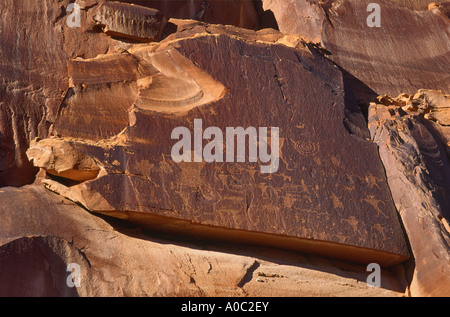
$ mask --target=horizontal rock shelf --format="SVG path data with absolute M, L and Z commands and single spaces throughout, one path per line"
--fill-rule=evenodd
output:
M 244 38 L 229 35 L 231 28 L 216 28 L 214 35 L 204 31 L 191 38 L 179 34 L 177 39 L 106 55 L 91 59 L 73 61 L 69 67 L 72 85 L 53 129 L 54 135 L 69 142 L 73 147 L 96 160 L 103 170 L 96 179 L 66 188 L 57 182 L 48 179 L 48 187 L 67 196 L 93 211 L 128 219 L 154 229 L 196 236 L 261 244 L 305 251 L 366 263 L 375 262 L 388 266 L 399 263 L 409 258 L 406 244 L 375 145 L 370 141 L 364 119 L 354 101 L 346 93 L 342 73 L 330 62 L 297 40 L 296 48 L 265 41 L 255 32 Z M 184 159 L 173 157 L 174 147 L 182 136 L 173 134 L 178 128 L 189 133 L 187 144 L 192 144 L 192 148 L 181 148 Z M 251 137 L 239 139 L 225 134 L 240 128 Z M 204 133 L 211 127 L 216 133 L 208 136 Z M 206 162 L 206 154 L 212 155 L 213 159 Z M 219 138 L 217 131 L 224 131 Z

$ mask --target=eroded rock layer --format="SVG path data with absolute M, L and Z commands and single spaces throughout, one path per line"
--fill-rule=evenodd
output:
M 450 68 L 450 3 L 421 0 L 238 0 L 134 0 L 114 1 L 86 0 L 0 1 L 0 296 L 450 296 L 450 208 Z M 368 262 L 382 264 L 380 287 L 369 287 Z M 69 273 L 76 266 L 82 281 L 76 288 L 69 285 L 78 280 Z
M 78 56 L 86 58 L 93 57 L 106 52 L 114 46 L 126 45 L 95 30 L 95 23 L 93 16 L 97 7 L 96 1 L 87 1 L 79 2 L 80 27 L 69 27 L 67 23 L 69 14 L 74 13 L 68 11 L 69 0 L 56 2 L 51 0 L 39 1 L 28 0 L 14 1 L 7 0 L 0 3 L 0 41 L 1 45 L 0 58 L 0 186 L 20 186 L 32 182 L 37 171 L 28 160 L 25 153 L 31 141 L 36 137 L 45 138 L 48 134 L 48 129 L 55 119 L 69 86 L 69 79 L 67 75 L 67 61 Z
M 387 266 L 402 262 L 408 257 L 405 241 L 387 185 L 375 145 L 369 141 L 364 119 L 352 99 L 346 96 L 341 71 L 298 39 L 295 48 L 260 40 L 254 31 L 251 36 L 241 38 L 229 35 L 233 29 L 216 26 L 214 35 L 206 32 L 173 40 L 169 38 L 158 45 L 141 46 L 89 60 L 75 60 L 70 69 L 74 85 L 53 128 L 53 134 L 70 142 L 74 148 L 93 157 L 104 169 L 97 179 L 65 189 L 52 180 L 47 182 L 50 188 L 79 202 L 89 209 L 143 224 L 154 229 L 284 247 L 348 259 L 365 263 L 376 262 Z M 188 159 L 179 163 L 174 158 L 172 149 L 176 142 L 173 132 L 179 126 L 192 132 L 188 142 L 194 144 L 194 132 L 200 135 L 200 143 L 187 150 Z M 216 152 L 212 163 L 200 158 L 209 142 L 201 134 L 210 126 L 223 131 L 222 137 L 215 135 Z M 235 146 L 226 138 L 228 128 L 254 129 L 256 133 Z M 263 144 L 270 153 L 278 153 L 279 159 L 263 160 Z M 109 94 L 112 85 L 128 89 L 130 93 Z M 258 148 L 259 158 L 254 160 L 250 153 L 252 144 Z M 262 126 L 266 135 L 257 135 Z
M 409 238 L 414 261 L 409 268 L 412 278 L 410 290 L 414 296 L 450 296 L 450 255 L 449 251 L 450 239 L 450 228 L 449 224 L 450 214 L 450 163 L 448 159 L 446 148 L 449 144 L 442 142 L 450 136 L 435 128 L 448 118 L 448 103 L 449 97 L 439 92 L 433 91 L 421 90 L 417 94 L 408 96 L 404 94 L 394 98 L 387 96 L 380 96 L 379 103 L 372 103 L 369 109 L 369 127 L 374 141 L 379 145 L 380 155 L 386 169 L 386 173 L 393 197 Z M 435 112 L 443 119 L 439 121 L 429 121 L 435 119 Z
M 253 1 L 243 0 L 172 0 L 168 1 L 152 0 L 125 0 L 122 2 L 130 2 L 134 4 L 145 6 L 159 10 L 164 15 L 169 18 L 188 19 L 193 19 L 208 23 L 230 25 L 255 30 L 259 28 L 260 24 L 260 19 L 257 10 Z
M 0 296 L 7 296 L 160 296 L 337 296 L 404 296 L 405 282 L 397 271 L 381 270 L 382 288 L 370 287 L 366 284 L 366 267 L 307 254 L 291 253 L 269 248 L 252 248 L 241 245 L 226 245 L 218 246 L 208 242 L 181 243 L 150 235 L 140 228 L 110 219 L 106 221 L 64 198 L 50 192 L 40 185 L 33 185 L 20 188 L 4 188 L 0 190 L 0 219 Z M 77 270 L 80 274 L 78 287 L 69 287 L 67 282 L 70 272 L 66 270 L 70 264 L 78 264 Z
M 161 12 L 157 10 L 149 8 L 117 2 L 104 2 L 99 7 L 94 17 L 95 22 L 102 27 L 104 32 L 109 35 L 144 42 L 156 41 L 160 40 L 164 32 L 167 22 L 167 18 L 163 16 Z
M 358 101 L 367 103 L 382 94 L 396 96 L 402 93 L 412 94 L 419 89 L 449 90 L 450 76 L 450 40 L 449 35 L 450 21 L 445 12 L 445 6 L 440 6 L 428 12 L 422 1 L 397 1 L 381 0 L 376 2 L 379 7 L 376 12 L 368 5 L 375 2 L 369 0 L 318 1 L 304 0 L 263 0 L 264 9 L 273 11 L 281 31 L 285 33 L 294 33 L 319 43 L 329 52 L 329 58 L 345 70 Z M 378 14 L 380 23 L 379 27 L 369 23 L 375 19 L 372 14 Z

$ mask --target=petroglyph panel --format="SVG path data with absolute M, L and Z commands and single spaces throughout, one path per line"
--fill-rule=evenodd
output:
M 130 68 L 131 79 L 120 83 L 129 88 L 132 94 L 117 94 L 114 101 L 103 95 L 109 91 L 106 83 L 96 85 L 96 98 L 106 100 L 112 106 L 122 105 L 128 117 L 119 135 L 99 142 L 95 127 L 80 140 L 70 142 L 76 149 L 93 157 L 104 169 L 97 178 L 69 188 L 51 180 L 46 181 L 48 187 L 67 196 L 94 211 L 128 219 L 156 230 L 247 243 L 254 243 L 312 252 L 364 263 L 376 262 L 388 266 L 408 259 L 408 251 L 375 144 L 365 138 L 368 134 L 362 114 L 346 115 L 348 108 L 354 109 L 351 98 L 346 98 L 342 73 L 327 60 L 301 47 L 296 49 L 261 41 L 244 40 L 234 36 L 207 33 L 129 52 L 138 62 L 137 71 Z M 176 141 L 170 137 L 176 127 L 184 127 L 194 136 L 194 119 L 203 119 L 203 128 L 216 127 L 225 133 L 228 127 L 279 127 L 279 168 L 273 173 L 261 173 L 262 160 L 252 162 L 247 151 L 244 162 L 233 161 L 213 162 L 173 162 L 171 150 Z M 68 139 L 79 136 L 79 127 L 85 123 L 74 125 L 74 110 L 81 105 L 70 101 L 55 126 L 61 137 Z M 98 102 L 82 104 L 90 111 L 99 111 Z M 350 123 L 362 133 L 351 133 L 344 122 Z M 99 125 L 105 125 L 109 121 L 107 111 Z M 211 141 L 203 138 L 201 144 L 202 149 Z M 122 59 L 124 54 L 115 54 L 112 58 Z M 223 137 L 225 152 L 229 150 Z

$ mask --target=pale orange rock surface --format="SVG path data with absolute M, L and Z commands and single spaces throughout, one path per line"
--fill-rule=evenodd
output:
M 35 166 L 44 169 L 48 174 L 76 181 L 82 182 L 91 179 L 95 179 L 99 172 L 100 168 L 93 159 L 74 150 L 72 146 L 63 140 L 48 139 L 40 140 L 36 139 L 30 143 L 30 147 L 26 153 Z
M 420 0 L 379 0 L 381 26 L 368 26 L 370 0 L 134 0 L 112 1 L 88 0 L 1 0 L 0 11 L 0 296 L 393 296 L 450 296 L 450 208 L 450 131 L 449 98 L 450 76 L 449 3 Z M 276 173 L 261 173 L 262 160 L 249 162 L 250 153 L 233 156 L 236 162 L 176 162 L 171 158 L 172 132 L 175 127 L 195 128 L 195 120 L 202 119 L 203 128 L 252 127 L 280 128 L 270 139 L 280 141 Z M 381 263 L 381 287 L 369 287 L 367 263 Z M 75 289 L 68 286 L 68 266 L 75 264 L 81 269 L 81 285 Z M 75 14 L 80 25 L 68 25 Z M 213 140 L 205 138 L 201 147 L 210 146 Z
M 365 267 L 311 255 L 285 252 L 273 249 L 231 245 L 216 246 L 207 242 L 193 244 L 150 235 L 138 227 L 111 219 L 102 219 L 60 196 L 52 193 L 37 184 L 18 189 L 12 188 L 0 188 L 0 198 L 3 203 L 0 207 L 0 276 L 0 296 L 353 296 L 405 296 L 405 280 L 396 277 L 395 271 L 383 270 L 381 279 L 383 288 L 369 287 L 366 283 L 367 274 Z M 69 288 L 65 282 L 69 273 L 65 270 L 71 262 L 80 265 L 81 283 L 79 288 Z
M 373 139 L 378 145 L 392 194 L 409 240 L 413 257 L 408 266 L 408 273 L 411 280 L 410 289 L 412 296 L 450 296 L 450 228 L 449 224 L 450 214 L 450 166 L 448 158 L 448 130 L 444 130 L 448 112 L 448 96 L 436 91 L 420 90 L 414 96 L 404 94 L 394 98 L 385 95 L 378 98 L 380 103 L 372 103 L 369 109 L 369 127 Z M 436 121 L 432 114 L 439 113 L 440 121 Z
M 167 19 L 160 11 L 145 7 L 116 2 L 104 2 L 99 6 L 93 19 L 100 25 L 105 33 L 111 36 L 121 37 L 137 41 L 146 42 L 156 41 L 160 40 L 166 27 Z
M 338 1 L 298 0 L 263 0 L 264 9 L 273 11 L 281 32 L 297 34 L 320 44 L 329 53 L 328 57 L 346 72 L 354 94 L 360 103 L 367 103 L 374 100 L 378 95 L 387 94 L 394 96 L 404 93 L 412 94 L 419 89 L 448 90 L 450 85 L 450 40 L 449 35 L 450 20 L 441 4 L 437 10 L 428 11 L 426 1 L 391 0 L 342 0 Z M 380 27 L 370 27 L 367 22 L 374 9 L 367 11 L 371 2 L 379 5 Z
M 346 91 L 342 73 L 313 47 L 299 38 L 287 40 L 281 34 L 247 31 L 232 27 L 194 23 L 192 28 L 184 29 L 160 42 L 142 46 L 136 45 L 125 51 L 113 52 L 91 59 L 76 59 L 68 64 L 72 84 L 58 118 L 52 128 L 53 134 L 67 141 L 80 152 L 90 155 L 104 168 L 97 178 L 69 187 L 51 180 L 45 182 L 49 188 L 81 204 L 89 210 L 137 222 L 154 230 L 167 231 L 182 235 L 188 233 L 202 238 L 246 242 L 319 254 L 366 264 L 375 262 L 387 267 L 401 263 L 409 257 L 406 243 L 385 178 L 375 145 L 368 140 L 369 134 L 362 114 Z M 191 127 L 199 117 L 203 119 L 205 129 L 209 126 L 220 127 L 224 132 L 229 127 L 280 127 L 282 142 L 279 147 L 282 158 L 273 174 L 262 173 L 259 164 L 245 160 L 239 163 L 236 153 L 231 153 L 233 161 L 209 162 L 175 162 L 172 158 L 172 132 L 177 127 Z M 327 123 L 317 119 L 317 112 L 330 111 Z M 336 142 L 341 147 L 328 147 Z

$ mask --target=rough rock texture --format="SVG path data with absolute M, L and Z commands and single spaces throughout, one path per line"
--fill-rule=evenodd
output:
M 381 28 L 367 26 L 369 0 L 229 0 L 123 1 L 73 0 L 3 0 L 0 9 L 0 296 L 450 296 L 449 225 L 450 190 L 449 133 L 449 2 L 380 0 Z M 191 133 L 198 122 L 202 118 L 202 129 L 215 126 L 225 133 L 227 127 L 256 127 L 281 128 L 274 135 L 255 144 L 279 149 L 280 159 L 272 173 L 260 173 L 264 156 L 232 155 L 234 162 L 173 162 L 171 129 L 186 126 Z M 368 261 L 383 264 L 380 289 L 366 285 Z M 70 264 L 80 265 L 81 287 L 68 288 Z M 369 129 L 359 106 L 378 100 L 370 106 Z M 201 140 L 206 150 L 221 144 L 217 139 Z M 198 158 L 202 150 L 192 141 L 191 158 Z
M 99 167 L 93 159 L 74 150 L 68 143 L 61 140 L 58 141 L 46 139 L 40 141 L 38 139 L 31 141 L 30 146 L 26 153 L 35 166 L 43 169 L 49 174 L 60 177 L 81 182 L 91 179 L 95 179 L 99 173 L 100 169 Z
M 0 57 L 0 186 L 19 186 L 33 181 L 36 170 L 28 160 L 25 153 L 31 140 L 36 137 L 45 138 L 48 134 L 49 127 L 54 121 L 70 84 L 67 75 L 67 61 L 78 56 L 89 58 L 105 52 L 115 46 L 123 46 L 124 44 L 94 30 L 95 22 L 92 18 L 94 8 L 91 3 L 80 3 L 81 27 L 68 28 L 66 9 L 70 1 L 66 0 L 56 3 L 51 0 L 40 1 L 28 0 L 14 1 L 8 0 L 0 3 L 0 40 L 1 46 Z
M 438 2 L 436 3 L 430 3 L 428 9 L 431 10 L 437 10 L 446 14 L 449 19 L 450 17 L 450 2 Z
M 67 11 L 68 6 L 72 1 L 66 0 L 58 1 L 46 0 L 37 2 L 33 0 L 8 0 L 0 2 L 0 23 L 2 48 L 0 52 L 0 138 L 0 186 L 19 186 L 32 182 L 37 171 L 28 160 L 25 153 L 30 141 L 36 137 L 45 138 L 48 134 L 48 128 L 54 121 L 67 91 L 69 81 L 67 75 L 67 62 L 76 57 L 91 58 L 109 51 L 129 47 L 128 43 L 103 34 L 94 18 L 102 1 L 96 0 L 75 1 L 80 7 L 80 27 L 69 27 L 67 23 L 72 12 Z M 225 2 L 221 1 L 209 1 L 205 7 L 206 1 L 195 1 L 196 10 L 192 10 L 193 1 L 144 1 L 143 5 L 161 9 L 162 14 L 167 17 L 189 18 L 192 11 L 199 20 L 215 23 L 220 23 L 258 29 L 258 17 L 253 3 L 246 1 Z M 122 20 L 125 35 L 140 36 L 137 26 L 127 29 L 129 20 Z M 141 26 L 146 18 L 141 16 L 140 22 Z M 132 3 L 139 4 L 139 0 Z
M 172 0 L 168 1 L 152 0 L 125 0 L 122 2 L 131 2 L 135 4 L 157 9 L 164 15 L 169 18 L 186 19 L 193 19 L 207 23 L 229 25 L 255 30 L 260 28 L 260 17 L 258 16 L 257 9 L 253 1 L 243 0 Z
M 450 296 L 450 228 L 449 224 L 450 216 L 450 164 L 445 147 L 429 120 L 432 119 L 433 109 L 448 110 L 448 97 L 435 91 L 419 91 L 415 96 L 402 95 L 396 98 L 391 98 L 387 96 L 380 96 L 379 101 L 384 104 L 372 103 L 369 109 L 369 127 L 374 141 L 379 145 L 380 155 L 383 161 L 393 197 L 410 241 L 411 248 L 415 263 L 411 263 L 408 271 L 412 278 L 410 289 L 412 296 Z M 424 117 L 422 110 L 428 112 Z M 444 136 L 448 139 L 448 134 Z
M 87 60 L 77 59 L 69 63 L 69 71 L 70 81 L 73 85 L 65 100 L 58 120 L 53 127 L 53 133 L 67 136 L 86 138 L 92 140 L 100 140 L 119 134 L 129 123 L 128 109 L 135 104 L 139 109 L 168 113 L 181 113 L 186 112 L 194 107 L 209 103 L 220 98 L 225 94 L 226 88 L 208 75 L 197 68 L 188 60 L 174 50 L 168 50 L 153 53 L 154 48 L 150 47 L 135 54 L 124 51 Z M 84 113 L 83 117 L 79 117 L 79 113 Z
M 435 2 L 428 0 L 391 0 L 391 2 L 394 2 L 400 5 L 407 7 L 411 9 L 425 11 L 428 9 L 430 4 L 433 3 L 438 5 L 442 2 Z
M 0 189 L 0 219 L 0 296 L 7 296 L 384 296 L 404 296 L 405 284 L 400 267 L 393 271 L 382 270 L 381 280 L 382 288 L 368 286 L 366 267 L 311 255 L 285 252 L 273 249 L 231 245 L 214 245 L 210 243 L 181 243 L 149 235 L 143 230 L 112 219 L 106 221 L 88 212 L 77 205 L 35 184 L 18 189 L 6 188 Z M 70 272 L 65 270 L 71 262 L 80 265 L 80 287 L 70 288 L 65 284 Z
M 403 111 L 409 114 L 413 114 L 424 118 L 424 122 L 433 130 L 438 138 L 444 145 L 448 154 L 450 149 L 450 95 L 445 94 L 440 91 L 427 90 L 421 89 L 417 93 L 412 95 L 402 94 L 395 98 L 392 98 L 386 95 L 380 96 L 377 98 L 379 102 L 386 106 L 392 106 L 401 107 Z
M 367 12 L 367 6 L 375 1 L 367 0 L 319 1 L 303 0 L 289 0 L 285 1 L 263 0 L 264 9 L 273 11 L 278 23 L 280 31 L 286 33 L 294 33 L 319 43 L 329 52 L 329 58 L 346 71 L 356 98 L 362 103 L 367 103 L 379 95 L 386 94 L 396 96 L 402 93 L 412 94 L 419 89 L 432 89 L 445 91 L 449 89 L 450 75 L 450 20 L 442 10 L 416 11 L 408 7 L 418 7 L 422 3 L 409 1 L 407 7 L 385 0 L 377 1 L 381 9 L 381 27 L 368 27 L 367 18 L 371 12 Z M 293 12 L 307 12 L 307 14 L 290 14 Z
M 99 6 L 93 19 L 102 27 L 104 32 L 109 35 L 144 42 L 156 41 L 160 40 L 164 32 L 167 20 L 160 11 L 153 9 L 124 3 L 110 2 L 105 2 Z
M 408 256 L 405 240 L 387 185 L 375 145 L 369 141 L 364 119 L 352 99 L 347 99 L 341 72 L 323 57 L 314 55 L 302 42 L 293 48 L 260 40 L 255 32 L 249 31 L 258 41 L 229 35 L 233 28 L 217 27 L 173 40 L 171 36 L 157 45 L 141 46 L 88 60 L 76 60 L 68 70 L 74 85 L 53 128 L 53 134 L 68 141 L 80 151 L 90 155 L 106 169 L 97 179 L 69 188 L 60 188 L 56 182 L 48 182 L 51 189 L 68 196 L 90 210 L 128 219 L 159 230 L 244 241 L 311 252 L 366 263 L 376 262 L 388 266 L 404 261 Z M 239 154 L 235 152 L 222 154 L 221 162 L 175 162 L 170 152 L 175 144 L 170 134 L 177 127 L 186 127 L 193 132 L 195 119 L 203 120 L 203 130 L 210 126 L 219 127 L 225 135 L 228 127 L 279 127 L 279 145 L 280 159 L 271 173 L 264 173 L 261 167 L 266 165 L 260 153 L 260 162 L 251 163 L 249 152 Z M 224 134 L 218 145 L 232 148 Z M 110 93 L 112 85 L 117 86 L 113 104 Z M 325 121 L 319 119 L 326 111 L 329 118 Z M 271 139 L 270 144 L 272 154 L 275 149 Z M 264 142 L 259 134 L 259 147 Z M 119 126 L 116 118 L 123 118 Z M 117 111 L 111 105 L 121 106 Z M 333 148 L 328 144 L 341 144 Z M 92 143 L 101 140 L 101 144 Z
M 286 1 L 272 0 L 263 0 L 263 9 L 271 12 L 275 15 L 278 25 L 280 31 L 289 34 L 298 34 L 315 43 L 320 43 L 322 39 L 323 26 L 326 19 L 326 12 L 322 6 L 318 5 L 317 1 L 299 0 L 301 1 L 291 0 Z M 330 5 L 328 0 L 327 5 Z
M 0 137 L 1 143 L 0 184 L 16 186 L 32 181 L 36 171 L 30 162 L 26 159 L 25 152 L 29 142 L 36 136 L 45 136 L 48 128 L 48 122 L 55 118 L 59 104 L 68 88 L 65 66 L 67 57 L 60 48 L 62 34 L 52 24 L 57 18 L 60 13 L 57 9 L 47 10 L 45 6 L 49 1 L 43 3 L 34 1 L 1 1 L 0 6 L 0 15 L 7 18 L 0 19 L 0 41 L 1 45 L 0 56 L 0 104 L 2 111 L 0 111 Z M 27 12 L 29 18 L 24 21 L 20 10 Z M 42 22 L 39 28 L 34 26 L 38 20 Z M 42 15 L 47 15 L 49 19 L 42 19 Z M 28 34 L 23 31 L 28 29 Z

